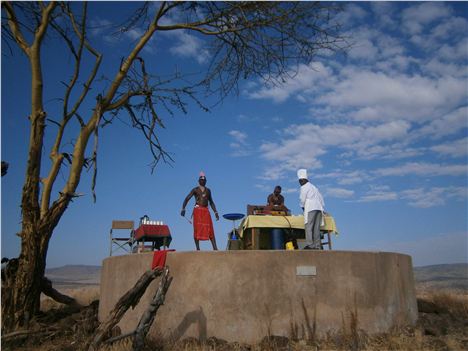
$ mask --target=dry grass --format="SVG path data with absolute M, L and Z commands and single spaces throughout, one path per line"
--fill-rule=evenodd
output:
M 76 288 L 63 288 L 65 289 L 55 288 L 60 292 L 75 299 L 80 305 L 85 306 L 89 305 L 92 302 L 99 299 L 100 290 L 99 285 L 91 285 L 93 286 L 88 286 Z M 45 295 L 41 295 L 41 311 L 45 312 L 53 309 L 57 309 L 63 306 Z
M 388 333 L 376 335 L 368 335 L 363 331 L 358 329 L 358 320 L 345 317 L 339 333 L 331 333 L 322 339 L 294 340 L 285 337 L 273 336 L 253 345 L 225 341 L 212 337 L 202 342 L 191 337 L 174 343 L 166 343 L 159 340 L 148 340 L 145 350 L 158 351 L 259 351 L 274 350 L 283 351 L 353 350 L 379 351 L 386 350 L 468 350 L 468 294 L 450 291 L 432 291 L 418 291 L 419 320 L 415 327 L 396 328 Z M 46 338 L 31 338 L 15 344 L 2 342 L 2 349 L 7 350 L 46 351 L 78 351 L 85 350 L 85 343 L 97 326 L 95 302 L 92 308 L 85 308 L 78 311 L 68 310 L 45 298 L 42 302 L 43 311 L 46 311 L 39 321 L 42 325 L 47 322 L 48 327 L 57 330 L 55 334 Z M 62 291 L 61 292 L 75 298 L 82 304 L 86 304 L 98 298 L 99 290 L 97 286 Z M 131 350 L 131 340 L 127 339 L 101 349 L 108 351 L 122 351 Z
M 429 300 L 436 305 L 442 307 L 448 313 L 453 316 L 458 316 L 468 321 L 468 294 L 457 294 L 450 292 L 438 292 L 429 297 Z

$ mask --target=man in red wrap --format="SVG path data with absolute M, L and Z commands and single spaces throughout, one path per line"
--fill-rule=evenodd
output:
M 219 216 L 211 194 L 210 189 L 206 187 L 206 177 L 204 173 L 200 171 L 199 181 L 199 186 L 193 188 L 184 200 L 181 212 L 181 216 L 185 217 L 185 207 L 192 197 L 195 196 L 196 203 L 193 212 L 194 239 L 197 250 L 200 250 L 199 243 L 200 240 L 210 240 L 214 250 L 218 250 L 217 248 L 211 216 L 208 207 L 209 203 L 216 217 L 216 220 L 219 220 Z

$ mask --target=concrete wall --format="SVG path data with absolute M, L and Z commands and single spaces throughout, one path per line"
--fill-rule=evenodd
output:
M 348 331 L 353 315 L 357 317 L 358 328 L 370 333 L 384 332 L 397 325 L 415 324 L 417 317 L 417 311 L 411 257 L 406 255 L 381 252 L 322 251 L 303 250 L 299 251 L 229 251 L 207 252 L 173 252 L 168 254 L 167 264 L 174 279 L 166 297 L 165 305 L 161 307 L 149 335 L 177 340 L 188 337 L 203 339 L 213 336 L 229 341 L 255 343 L 267 335 L 307 337 L 312 333 L 323 336 L 327 331 L 337 331 L 345 327 Z M 132 287 L 144 271 L 150 269 L 153 253 L 144 253 L 124 256 L 110 257 L 103 261 L 99 315 L 101 321 L 105 318 L 119 298 Z M 129 310 L 119 324 L 123 333 L 133 330 L 158 285 L 159 280 L 152 283 L 135 310 Z

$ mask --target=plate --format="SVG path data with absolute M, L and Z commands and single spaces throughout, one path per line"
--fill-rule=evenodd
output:
M 244 214 L 238 213 L 231 213 L 227 214 L 224 214 L 223 217 L 224 218 L 228 220 L 238 220 L 243 218 L 244 216 Z

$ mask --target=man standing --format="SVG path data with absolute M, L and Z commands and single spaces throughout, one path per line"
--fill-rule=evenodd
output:
M 216 220 L 219 220 L 219 216 L 211 194 L 210 189 L 206 187 L 206 177 L 204 173 L 200 171 L 199 182 L 199 186 L 192 189 L 185 199 L 182 206 L 181 216 L 185 217 L 185 208 L 190 199 L 194 196 L 196 203 L 193 212 L 194 239 L 197 250 L 200 250 L 199 243 L 200 240 L 210 240 L 214 250 L 218 250 L 217 248 L 211 216 L 208 207 L 209 203 L 216 217 Z
M 308 181 L 307 173 L 307 169 L 301 169 L 296 172 L 301 186 L 300 193 L 300 204 L 304 211 L 305 231 L 307 244 L 306 248 L 315 249 L 321 249 L 320 226 L 322 217 L 322 213 L 324 210 L 324 200 L 318 189 Z

